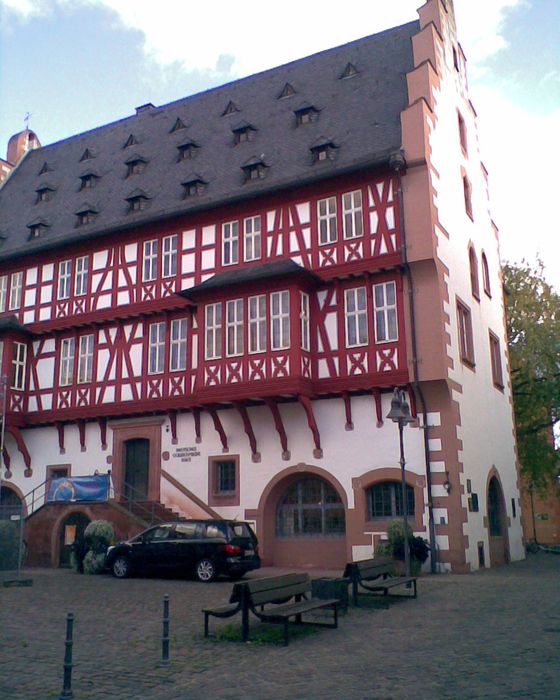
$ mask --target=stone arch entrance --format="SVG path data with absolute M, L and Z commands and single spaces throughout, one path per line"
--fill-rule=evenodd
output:
M 277 476 L 263 496 L 259 510 L 262 514 L 262 536 L 266 561 L 274 566 L 312 568 L 343 568 L 346 560 L 346 496 L 340 484 L 323 470 L 310 467 L 306 469 L 289 469 Z
M 58 566 L 62 568 L 69 568 L 71 565 L 71 553 L 73 547 L 82 548 L 84 544 L 84 533 L 87 526 L 91 521 L 83 512 L 75 511 L 70 514 L 62 521 L 59 531 L 59 547 Z
M 489 541 L 490 564 L 492 567 L 499 566 L 509 563 L 508 521 L 502 487 L 497 475 L 493 474 L 489 480 L 487 490 L 487 522 Z
M 7 508 L 21 509 L 25 514 L 25 505 L 22 497 L 16 488 L 6 484 L 2 484 L 0 491 L 0 506 Z

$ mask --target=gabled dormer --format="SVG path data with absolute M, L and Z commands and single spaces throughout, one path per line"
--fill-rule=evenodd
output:
M 208 184 L 206 180 L 196 173 L 192 173 L 181 183 L 184 189 L 184 198 L 187 199 L 201 195 L 205 190 Z
M 84 226 L 90 224 L 94 222 L 98 214 L 98 210 L 92 205 L 86 202 L 85 202 L 75 211 L 76 217 L 76 226 L 79 227 Z
M 142 156 L 138 154 L 133 154 L 124 162 L 127 166 L 127 172 L 126 177 L 141 174 L 145 169 L 148 163 L 147 159 Z
M 331 160 L 335 159 L 336 151 L 338 147 L 332 139 L 322 136 L 309 148 L 312 154 L 313 162 L 317 162 Z
M 178 155 L 177 160 L 180 161 L 193 159 L 196 155 L 199 148 L 199 146 L 196 142 L 191 139 L 188 139 L 177 146 Z
M 46 202 L 51 200 L 55 192 L 56 188 L 48 183 L 43 181 L 35 190 L 37 194 L 36 203 L 42 202 Z
M 232 127 L 232 131 L 234 135 L 234 142 L 236 145 L 241 143 L 246 142 L 253 140 L 255 133 L 256 135 L 257 130 L 255 126 L 245 121 L 239 123 Z
M 296 119 L 296 126 L 302 126 L 317 121 L 319 117 L 320 110 L 315 106 L 306 102 L 301 105 L 298 109 L 294 110 L 294 112 Z
M 26 225 L 29 230 L 29 240 L 40 238 L 46 235 L 50 226 L 50 225 L 44 218 L 38 217 Z
M 80 190 L 88 189 L 92 189 L 96 186 L 99 176 L 94 170 L 89 170 L 80 175 L 80 179 L 81 183 L 79 189 Z
M 129 206 L 128 211 L 131 212 L 141 211 L 147 208 L 149 203 L 150 197 L 146 192 L 138 188 L 134 189 L 125 199 L 128 203 Z
M 241 168 L 244 174 L 244 181 L 252 181 L 262 179 L 266 176 L 266 171 L 270 166 L 266 164 L 262 156 L 258 157 L 254 156 L 243 164 Z
M 174 132 L 179 130 L 186 129 L 186 125 L 185 124 L 181 119 L 182 118 L 177 117 L 169 133 L 174 133 Z
M 221 116 L 228 116 L 236 113 L 240 111 L 239 107 L 232 101 L 229 101 Z

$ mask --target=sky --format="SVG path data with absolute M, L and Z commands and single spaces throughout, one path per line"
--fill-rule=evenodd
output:
M 0 156 L 4 156 L 9 137 L 24 128 L 26 114 L 30 114 L 28 124 L 45 145 L 135 113 L 135 107 L 151 101 L 156 106 L 418 18 L 416 10 L 423 0 L 353 0 L 348 6 L 337 0 L 228 1 L 150 0 L 0 0 Z M 499 229 L 503 260 L 534 263 L 538 257 L 544 261 L 546 279 L 560 292 L 560 218 L 557 214 L 560 184 L 560 0 L 454 0 L 459 39 L 466 55 L 471 99 L 477 112 L 482 159 L 490 175 L 491 214 Z

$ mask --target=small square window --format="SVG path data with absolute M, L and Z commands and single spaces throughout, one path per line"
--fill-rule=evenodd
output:
M 234 456 L 220 457 L 209 457 L 209 488 L 208 501 L 209 505 L 239 505 L 240 501 L 239 478 L 239 456 Z

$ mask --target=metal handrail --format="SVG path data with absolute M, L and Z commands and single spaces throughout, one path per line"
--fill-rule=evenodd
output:
M 146 494 L 133 487 L 129 482 L 122 481 L 120 491 L 115 490 L 115 498 L 124 504 L 128 511 L 138 515 L 151 524 L 158 522 L 163 522 L 166 520 L 160 517 L 155 514 L 155 509 L 158 502 L 148 499 Z M 148 508 L 142 503 L 150 503 Z

